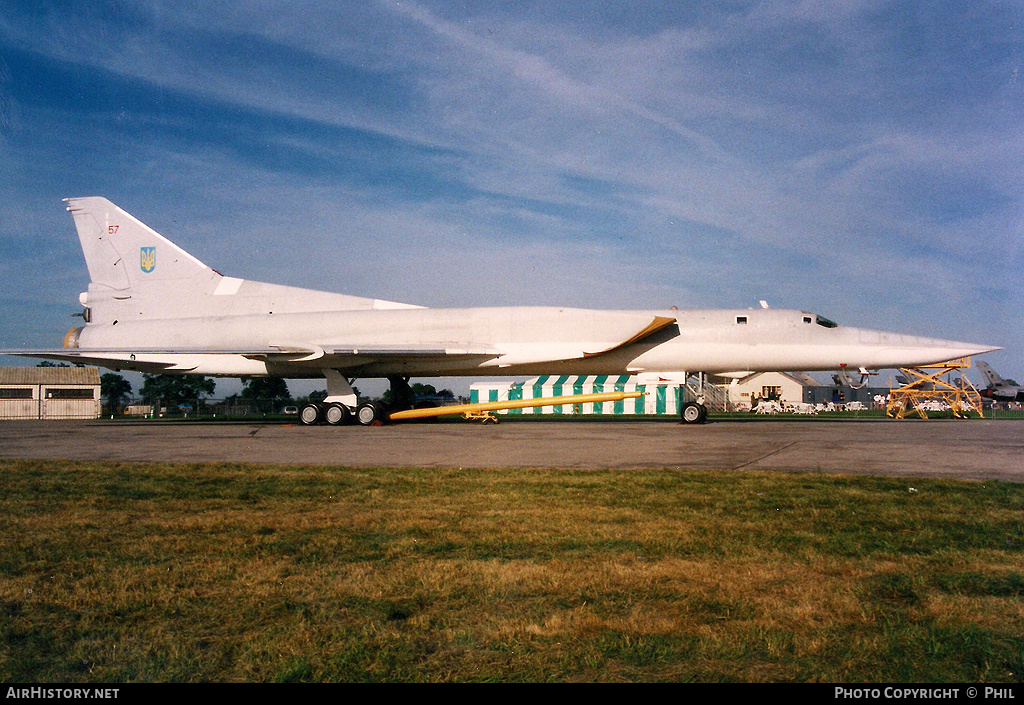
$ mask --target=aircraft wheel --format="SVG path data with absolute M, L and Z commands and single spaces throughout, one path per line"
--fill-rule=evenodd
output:
M 322 412 L 320 406 L 316 404 L 306 404 L 301 410 L 299 416 L 300 420 L 303 425 L 311 426 L 316 424 L 322 419 Z
M 707 410 L 705 406 L 694 402 L 689 402 L 683 405 L 681 413 L 682 422 L 687 425 L 696 424 L 701 424 L 705 422 L 707 417 Z
M 324 413 L 324 419 L 329 425 L 336 426 L 343 425 L 348 422 L 350 414 L 349 410 L 343 405 L 339 403 L 332 403 L 325 408 Z
M 359 423 L 364 426 L 381 425 L 383 424 L 385 417 L 384 409 L 378 404 L 372 402 L 368 402 L 358 407 L 356 414 L 356 418 Z

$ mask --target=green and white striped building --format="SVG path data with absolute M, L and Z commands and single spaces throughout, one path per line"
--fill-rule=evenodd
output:
M 568 404 L 531 408 L 503 410 L 495 413 L 514 415 L 547 414 L 561 415 L 679 415 L 682 396 L 679 383 L 670 381 L 640 381 L 636 376 L 623 375 L 619 376 L 542 376 L 522 382 L 480 382 L 470 385 L 471 403 L 523 400 L 608 392 L 646 392 L 645 396 L 610 402 Z

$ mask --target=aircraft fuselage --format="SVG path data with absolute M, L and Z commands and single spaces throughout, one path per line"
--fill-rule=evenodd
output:
M 977 348 L 968 344 L 839 326 L 808 312 L 786 310 L 607 311 L 544 307 L 455 309 L 410 309 L 257 314 L 129 321 L 84 326 L 77 336 L 77 353 L 87 357 L 90 350 L 134 350 L 133 360 L 125 354 L 123 368 L 146 370 L 150 361 L 172 366 L 167 371 L 185 371 L 212 376 L 273 375 L 315 378 L 325 366 L 355 377 L 557 374 L 613 374 L 692 371 L 710 372 L 879 368 L 928 364 L 976 353 Z M 645 337 L 623 345 L 647 321 L 668 319 L 672 321 Z M 282 354 L 260 354 L 278 348 Z

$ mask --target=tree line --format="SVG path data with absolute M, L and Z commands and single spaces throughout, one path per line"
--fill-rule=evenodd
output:
M 165 407 L 173 409 L 200 402 L 213 396 L 217 383 L 211 378 L 190 375 L 144 374 L 139 396 L 144 404 L 161 404 Z M 229 404 L 248 402 L 269 402 L 275 406 L 293 402 L 297 407 L 309 402 L 321 402 L 327 395 L 326 390 L 313 391 L 307 396 L 292 398 L 285 379 L 276 377 L 241 377 L 243 387 L 239 394 L 229 396 L 224 401 Z M 105 373 L 100 376 L 101 394 L 112 413 L 119 413 L 132 397 L 133 391 L 131 383 L 121 375 L 114 373 Z M 439 390 L 428 384 L 415 383 L 410 386 L 416 399 L 455 399 L 454 393 L 447 389 Z M 391 391 L 387 390 L 379 401 L 387 404 L 390 400 Z M 353 388 L 360 402 L 366 400 L 358 389 Z
M 216 388 L 216 381 L 211 378 L 191 375 L 143 374 L 143 383 L 138 394 L 144 404 L 161 404 L 167 408 L 174 409 L 211 398 Z M 312 402 L 321 402 L 327 395 L 326 390 L 316 390 L 306 396 L 292 397 L 285 379 L 277 377 L 240 377 L 243 387 L 239 394 L 229 396 L 224 400 L 228 405 L 246 402 L 269 402 L 273 404 L 285 404 L 292 401 L 297 407 Z M 133 388 L 128 380 L 116 373 L 105 373 L 100 376 L 101 395 L 111 413 L 121 413 L 132 398 Z M 457 401 L 454 393 L 448 389 L 437 390 L 432 384 L 412 383 L 410 387 L 414 399 L 418 401 Z M 392 402 L 392 393 L 389 388 L 380 398 L 372 399 L 363 396 L 357 387 L 353 387 L 359 402 L 378 401 L 387 406 Z M 40 362 L 36 367 L 70 367 L 66 363 Z

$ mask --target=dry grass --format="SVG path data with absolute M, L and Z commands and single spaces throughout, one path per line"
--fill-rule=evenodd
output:
M 1024 671 L 1023 487 L 1009 484 L 914 480 L 915 493 L 898 479 L 659 471 L 537 471 L 279 468 L 225 465 L 111 464 L 0 461 L 0 678 L 7 681 L 545 681 L 1016 681 Z

